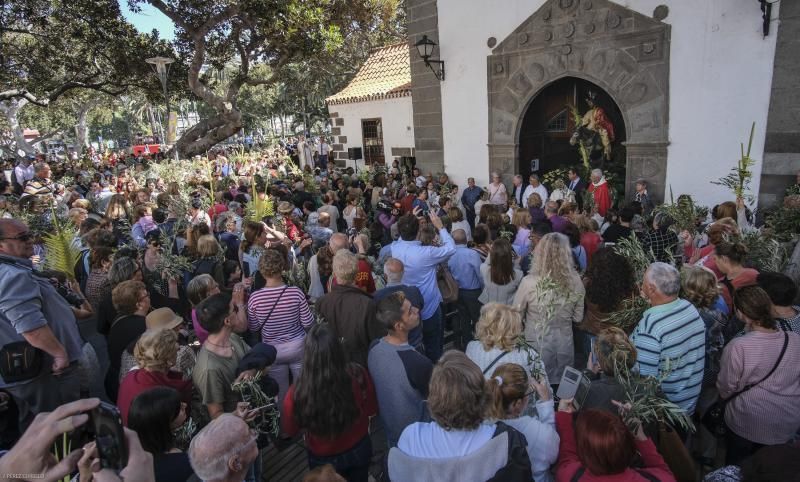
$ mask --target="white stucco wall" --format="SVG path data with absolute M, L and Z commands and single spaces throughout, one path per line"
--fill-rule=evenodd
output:
M 617 3 L 650 17 L 656 5 L 667 4 L 670 13 L 664 21 L 671 25 L 669 135 L 667 185 L 671 185 L 675 194 L 690 193 L 702 204 L 711 205 L 730 199 L 731 195 L 726 189 L 709 183 L 725 175 L 740 156 L 739 142 L 746 142 L 752 121 L 757 122 L 752 157 L 762 160 L 778 23 L 778 4 L 773 6 L 771 32 L 766 39 L 762 37 L 760 7 L 755 0 L 630 0 Z M 440 58 L 446 62 L 447 78 L 442 84 L 442 101 L 445 168 L 457 183 L 463 185 L 467 176 L 474 176 L 480 185 L 488 184 L 488 115 L 486 57 L 492 53 L 486 44 L 489 37 L 496 37 L 498 44 L 543 4 L 545 0 L 438 0 Z M 757 195 L 761 166 L 759 162 L 754 169 L 752 192 Z
M 341 128 L 341 136 L 347 136 L 347 143 L 343 144 L 344 149 L 355 147 L 363 147 L 361 120 L 365 119 L 382 118 L 382 123 L 385 160 L 390 164 L 392 159 L 391 148 L 414 148 L 413 115 L 412 100 L 410 96 L 397 98 L 335 105 L 329 105 L 329 113 L 337 112 L 340 118 L 344 118 L 344 124 Z M 331 144 L 338 144 L 339 136 L 334 136 L 336 141 Z

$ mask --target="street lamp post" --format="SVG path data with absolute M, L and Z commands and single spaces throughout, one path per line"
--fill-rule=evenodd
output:
M 168 125 L 170 114 L 170 104 L 168 94 L 168 83 L 169 67 L 174 61 L 172 58 L 158 56 L 146 59 L 145 61 L 153 67 L 154 72 L 160 81 L 162 85 L 166 106 L 166 122 Z M 166 143 L 167 139 L 166 133 L 169 127 L 165 128 L 162 123 L 162 133 L 163 137 L 162 142 Z M 178 154 L 177 149 L 173 144 L 173 148 L 175 155 L 175 160 L 178 161 Z

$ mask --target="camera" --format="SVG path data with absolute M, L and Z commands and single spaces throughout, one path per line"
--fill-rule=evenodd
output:
M 83 304 L 84 300 L 82 296 L 74 292 L 64 283 L 57 282 L 59 283 L 55 283 L 55 287 L 58 293 L 72 306 L 76 308 L 80 308 Z

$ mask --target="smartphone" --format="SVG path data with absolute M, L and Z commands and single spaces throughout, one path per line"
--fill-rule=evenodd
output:
M 120 413 L 117 407 L 102 401 L 99 406 L 93 409 L 90 413 L 89 428 L 93 433 L 102 467 L 111 469 L 118 472 L 128 465 L 128 450 Z
M 595 338 L 593 337 L 590 342 L 590 353 L 593 367 L 599 365 L 599 363 L 595 353 Z
M 560 399 L 573 399 L 573 404 L 576 410 L 580 409 L 588 393 L 591 382 L 582 372 L 572 367 L 566 367 L 559 384 L 556 396 Z

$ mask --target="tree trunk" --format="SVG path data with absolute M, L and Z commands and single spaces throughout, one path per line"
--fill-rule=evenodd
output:
M 0 102 L 0 110 L 5 116 L 14 140 L 14 153 L 18 158 L 19 156 L 17 151 L 22 150 L 27 155 L 36 155 L 36 150 L 30 143 L 25 140 L 23 128 L 19 125 L 18 115 L 19 111 L 28 103 L 27 99 L 23 98 Z
M 174 147 L 167 153 L 167 157 L 174 157 L 174 149 L 177 149 L 180 156 L 187 159 L 193 156 L 203 154 L 215 145 L 227 139 L 235 134 L 241 129 L 243 124 L 241 114 L 236 109 L 222 114 L 219 114 L 196 124 L 186 131 L 176 143 Z
M 87 121 L 88 119 L 88 114 L 92 107 L 91 105 L 87 103 L 80 108 L 78 112 L 78 121 L 76 125 L 77 146 L 77 152 L 79 156 L 83 154 L 85 148 L 89 146 L 89 138 Z

